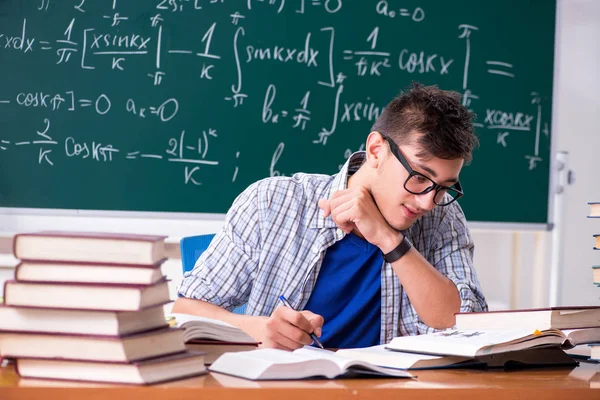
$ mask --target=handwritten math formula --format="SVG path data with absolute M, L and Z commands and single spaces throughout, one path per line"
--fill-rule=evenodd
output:
M 288 176 L 298 171 L 335 173 L 353 151 L 362 150 L 369 131 L 387 103 L 413 80 L 460 92 L 462 103 L 478 116 L 473 123 L 481 142 L 480 154 L 492 153 L 509 161 L 526 177 L 548 169 L 550 145 L 552 65 L 533 64 L 521 54 L 537 44 L 533 41 L 513 50 L 515 35 L 524 41 L 528 38 L 515 31 L 524 27 L 490 23 L 497 15 L 462 12 L 445 2 L 321 0 L 155 0 L 128 2 L 122 0 L 38 0 L 24 3 L 12 2 L 0 3 L 0 117 L 7 128 L 0 131 L 0 160 L 45 171 L 43 176 L 52 176 L 53 169 L 88 169 L 109 182 L 117 169 L 132 171 L 144 180 L 150 173 L 166 181 L 156 181 L 157 187 L 194 189 L 200 195 L 222 190 L 228 203 L 252 181 L 271 176 Z M 541 78 L 539 68 L 546 68 Z

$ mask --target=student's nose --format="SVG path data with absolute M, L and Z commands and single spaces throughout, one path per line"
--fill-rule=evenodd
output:
M 429 211 L 433 209 L 436 205 L 434 201 L 435 196 L 437 191 L 433 190 L 431 192 L 424 194 L 416 196 L 417 198 L 417 203 L 419 207 L 423 210 Z

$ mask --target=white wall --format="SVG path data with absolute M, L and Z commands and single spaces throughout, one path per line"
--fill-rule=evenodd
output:
M 565 193 L 565 224 L 562 247 L 565 261 L 561 267 L 564 271 L 565 281 L 561 289 L 562 304 L 599 304 L 600 290 L 591 284 L 591 265 L 600 264 L 600 251 L 594 253 L 592 233 L 600 233 L 600 220 L 587 220 L 588 201 L 600 201 L 600 186 L 596 153 L 600 154 L 600 135 L 598 118 L 600 113 L 600 0 L 559 0 L 559 17 L 557 75 L 555 91 L 555 117 L 553 129 L 556 150 L 565 150 L 569 152 L 570 167 L 576 174 L 577 180 Z M 476 243 L 475 262 L 483 289 L 492 308 L 548 306 L 551 236 L 547 233 L 491 231 L 474 230 L 473 235 Z M 169 235 L 174 241 L 183 236 L 213 232 L 223 224 L 213 216 L 198 220 L 198 216 L 186 215 L 171 218 L 111 217 L 109 213 L 98 213 L 98 217 L 85 213 L 76 214 L 72 212 L 54 216 L 23 214 L 5 209 L 0 216 L 0 230 L 8 232 L 30 231 L 44 229 L 63 229 L 157 233 Z M 180 278 L 180 266 L 175 262 L 168 262 L 163 269 L 172 280 L 172 291 Z M 535 248 L 543 249 L 536 254 Z
M 558 68 L 559 72 L 555 106 L 557 112 L 554 130 L 557 149 L 569 151 L 569 167 L 575 172 L 576 182 L 567 188 L 565 199 L 565 228 L 563 238 L 564 262 L 562 266 L 563 280 L 561 295 L 561 304 L 585 304 L 596 305 L 600 304 L 600 289 L 592 285 L 592 275 L 591 266 L 600 264 L 600 251 L 591 250 L 594 244 L 593 234 L 600 234 L 600 219 L 586 219 L 589 210 L 588 201 L 600 201 L 600 102 L 600 0 L 563 0 L 560 4 L 562 8 L 560 15 L 561 31 L 559 45 L 560 54 Z

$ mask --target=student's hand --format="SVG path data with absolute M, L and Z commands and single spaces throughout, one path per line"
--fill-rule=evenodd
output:
M 361 187 L 348 189 L 337 191 L 328 199 L 323 199 L 319 200 L 318 205 L 323 211 L 324 218 L 331 215 L 333 220 L 339 228 L 347 234 L 351 232 L 355 229 L 370 243 L 377 246 L 384 252 L 390 251 L 399 243 L 398 232 L 389 225 L 380 212 L 367 188 Z
M 308 334 L 314 332 L 318 338 L 321 336 L 322 328 L 324 322 L 323 317 L 306 310 L 298 312 L 288 307 L 280 306 L 274 311 L 270 317 L 259 317 L 261 322 L 246 331 L 258 341 L 262 342 L 261 347 L 274 348 L 291 351 L 313 343 L 313 341 Z

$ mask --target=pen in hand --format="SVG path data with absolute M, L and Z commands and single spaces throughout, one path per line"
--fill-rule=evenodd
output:
M 323 344 L 320 341 L 314 332 L 309 334 L 310 336 L 317 345 L 322 349 L 324 348 Z M 281 296 L 280 294 L 279 299 L 285 306 L 291 308 L 289 309 L 295 310 L 291 305 L 282 294 Z

